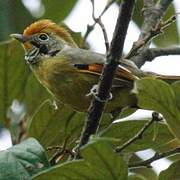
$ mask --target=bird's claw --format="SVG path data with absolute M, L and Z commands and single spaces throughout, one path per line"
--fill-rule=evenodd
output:
M 112 99 L 113 97 L 112 93 L 109 93 L 109 96 L 105 99 L 101 99 L 101 98 L 97 96 L 98 92 L 98 85 L 96 84 L 97 85 L 93 85 L 93 86 L 88 94 L 86 94 L 87 97 L 92 96 L 94 96 L 97 101 L 102 102 L 106 102 Z
M 93 94 L 93 96 L 97 95 L 98 87 L 97 83 L 96 85 L 93 85 L 93 86 L 88 94 L 86 94 L 87 97 L 92 96 Z
M 58 110 L 58 106 L 55 100 L 53 100 L 52 104 L 54 108 L 54 110 Z

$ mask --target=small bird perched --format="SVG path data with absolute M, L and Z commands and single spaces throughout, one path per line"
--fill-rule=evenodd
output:
M 87 111 L 92 97 L 88 95 L 93 86 L 97 84 L 105 61 L 105 56 L 91 51 L 78 48 L 78 47 L 71 36 L 67 31 L 50 20 L 45 19 L 35 22 L 25 29 L 22 35 L 20 34 L 13 34 L 10 36 L 21 42 L 25 50 L 25 59 L 39 81 L 52 95 L 54 99 L 70 106 L 77 111 Z M 135 79 L 139 78 L 129 70 L 121 66 L 119 66 L 116 73 L 116 76 L 113 82 L 112 90 L 112 98 L 106 107 L 105 111 L 110 112 L 121 109 L 127 106 L 136 106 L 136 96 L 130 92 L 133 87 L 133 83 Z M 159 78 L 166 79 L 167 76 L 153 75 Z M 93 89 L 94 91 L 97 89 L 93 88 Z

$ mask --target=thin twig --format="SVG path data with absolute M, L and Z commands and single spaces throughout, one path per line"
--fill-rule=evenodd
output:
M 66 148 L 67 144 L 69 138 L 67 137 L 64 141 L 63 145 L 61 146 L 52 146 L 47 148 L 48 151 L 55 150 L 57 150 L 53 155 L 50 160 L 50 164 L 53 165 L 57 164 L 58 161 L 63 158 L 65 154 L 68 154 L 73 157 L 74 155 L 72 151 Z
M 99 126 L 101 117 L 105 107 L 107 101 L 108 101 L 111 88 L 113 79 L 115 75 L 115 73 L 119 63 L 119 59 L 121 58 L 123 50 L 125 38 L 127 33 L 128 26 L 131 19 L 132 14 L 135 0 L 127 0 L 122 2 L 122 5 L 119 10 L 119 13 L 115 29 L 109 52 L 106 57 L 106 62 L 102 72 L 98 86 L 97 93 L 92 100 L 89 109 L 85 123 L 80 139 L 80 143 L 78 145 L 76 158 L 79 158 L 79 149 L 88 142 L 89 138 L 91 135 L 96 133 Z
M 55 146 L 50 146 L 46 148 L 46 151 L 50 151 L 62 149 L 62 146 L 57 145 Z
M 94 21 L 98 24 L 100 25 L 98 26 L 100 26 L 103 33 L 105 44 L 106 50 L 106 54 L 108 52 L 109 48 L 109 43 L 107 34 L 104 24 L 103 25 L 101 18 L 101 14 L 97 19 L 95 16 L 95 7 L 94 0 L 90 0 L 92 4 L 92 17 Z
M 139 64 L 143 64 L 148 61 L 151 61 L 157 57 L 161 56 L 176 55 L 180 55 L 180 47 L 169 47 L 167 48 L 151 48 L 147 49 L 144 51 L 143 51 L 139 57 Z
M 155 37 L 161 33 L 163 32 L 158 29 L 160 28 L 156 29 L 155 29 L 151 31 L 148 35 L 144 37 L 144 39 L 140 41 L 139 39 L 138 41 L 133 43 L 133 46 L 129 53 L 126 55 L 125 59 L 129 59 L 138 54 L 140 52 L 137 52 L 151 40 Z
M 84 36 L 84 40 L 85 42 L 88 36 L 94 29 L 94 28 L 97 23 L 96 20 L 93 25 L 87 25 L 87 30 Z M 98 19 L 102 19 L 101 18 L 104 14 L 115 1 L 116 0 L 112 0 L 108 2 L 104 9 L 99 16 Z
M 159 116 L 159 113 L 155 112 L 153 112 L 152 115 L 152 119 L 146 123 L 134 137 L 130 139 L 129 140 L 119 147 L 117 147 L 115 151 L 118 153 L 123 152 L 121 151 L 128 147 L 132 144 L 136 142 L 138 139 L 142 139 L 143 135 L 148 128 L 156 121 L 159 121 L 163 119 Z
M 128 165 L 129 168 L 133 168 L 146 167 L 151 167 L 150 163 L 151 164 L 153 162 L 162 158 L 168 157 L 174 155 L 178 153 L 180 153 L 180 147 L 178 147 L 174 149 L 166 152 L 160 153 L 155 153 L 154 156 L 144 161 L 139 162 L 135 162 Z
M 53 148 L 57 150 L 57 151 L 51 158 L 49 161 L 51 165 L 53 165 L 57 164 L 59 160 L 63 158 L 65 154 L 67 154 L 73 157 L 74 155 L 72 151 L 67 149 L 65 149 L 61 147 L 57 148 L 58 147 Z
M 140 41 L 139 39 L 138 41 L 134 43 L 132 48 L 128 54 L 128 55 L 124 58 L 129 59 L 134 56 L 138 54 L 138 50 L 139 50 L 144 46 L 151 40 L 155 37 L 163 32 L 163 30 L 174 22 L 176 21 L 176 15 L 174 15 L 164 22 L 159 22 L 161 23 L 157 25 L 155 29 L 151 30 L 149 34 L 146 35 L 148 36 L 145 36 L 143 40 Z
M 136 42 L 136 44 L 140 44 L 140 49 L 139 47 L 134 50 L 131 52 L 133 55 L 130 54 L 129 57 L 131 57 L 130 60 L 131 60 L 139 67 L 141 67 L 144 63 L 142 65 L 141 61 L 142 61 L 140 57 L 143 51 L 145 51 L 149 46 L 151 41 L 154 36 L 152 38 L 148 38 L 152 36 L 151 35 L 152 31 L 156 30 L 157 28 L 157 31 L 159 26 L 160 28 L 162 18 L 166 11 L 168 7 L 172 2 L 172 0 L 160 0 L 154 5 L 152 0 L 144 0 L 144 5 L 146 5 L 146 7 L 144 7 L 143 16 L 144 14 L 144 21 L 142 26 L 140 36 L 139 34 L 138 42 Z M 148 41 L 147 42 L 143 44 L 144 39 Z M 161 32 L 160 30 L 159 33 Z M 134 48 L 133 46 L 132 49 Z M 165 25 L 164 26 L 165 28 Z

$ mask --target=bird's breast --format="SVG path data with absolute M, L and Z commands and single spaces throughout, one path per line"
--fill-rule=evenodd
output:
M 33 70 L 35 74 L 38 79 L 51 93 L 57 99 L 62 103 L 71 105 L 73 108 L 79 111 L 86 111 L 89 105 L 90 101 L 90 97 L 85 96 L 89 93 L 89 92 L 93 85 L 97 83 L 98 78 L 96 76 L 89 74 L 85 74 L 80 72 L 74 67 L 69 64 L 68 61 L 54 61 L 50 59 L 47 60 L 43 62 L 42 62 L 37 66 L 33 68 Z

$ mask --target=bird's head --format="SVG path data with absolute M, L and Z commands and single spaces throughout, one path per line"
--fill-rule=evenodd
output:
M 11 34 L 11 38 L 12 37 L 16 39 L 20 42 L 21 42 L 25 50 L 25 59 L 28 63 L 33 64 L 35 64 L 45 57 L 49 57 L 54 56 L 66 46 L 77 47 L 76 43 L 73 40 L 71 36 L 66 30 L 50 20 L 44 19 L 46 20 L 40 20 L 36 22 L 35 22 L 29 26 L 24 30 L 23 34 Z

